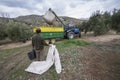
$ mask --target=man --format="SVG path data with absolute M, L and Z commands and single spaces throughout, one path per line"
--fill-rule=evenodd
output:
M 44 41 L 41 35 L 40 36 L 41 31 L 40 28 L 37 28 L 36 30 L 36 34 L 33 35 L 32 40 L 32 46 L 34 50 L 35 48 L 36 53 L 36 57 L 38 61 L 42 61 L 44 58 L 43 54 L 44 46 Z

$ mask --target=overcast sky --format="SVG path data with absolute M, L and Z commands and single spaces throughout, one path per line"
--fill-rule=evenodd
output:
M 50 8 L 51 8 L 55 11 L 57 15 L 62 16 L 67 16 L 77 18 L 89 18 L 91 14 L 97 10 L 104 11 L 112 11 L 114 8 L 119 9 L 120 9 L 120 0 L 0 0 L 0 13 L 7 13 L 11 16 L 9 17 L 15 17 L 25 15 L 29 15 L 33 14 L 38 15 L 44 15 L 46 11 Z

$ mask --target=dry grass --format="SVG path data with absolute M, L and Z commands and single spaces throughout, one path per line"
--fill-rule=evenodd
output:
M 10 49 L 0 50 L 0 55 L 1 55 L 7 58 L 4 58 L 0 57 L 0 79 L 3 80 L 120 80 L 120 53 L 120 39 L 117 39 L 109 42 L 97 43 L 90 44 L 85 46 L 80 46 L 76 45 L 76 43 L 68 45 L 70 43 L 70 41 L 67 45 L 69 46 L 66 46 L 62 47 L 61 45 L 65 44 L 67 42 L 62 41 L 56 45 L 59 51 L 62 65 L 62 72 L 61 74 L 57 74 L 53 66 L 45 73 L 42 75 L 37 75 L 30 73 L 25 72 L 24 69 L 28 67 L 31 62 L 27 57 L 27 51 L 28 53 L 31 49 L 31 47 L 30 46 L 19 48 Z M 49 47 L 46 47 L 46 51 L 48 48 Z M 7 55 L 8 54 L 10 55 Z

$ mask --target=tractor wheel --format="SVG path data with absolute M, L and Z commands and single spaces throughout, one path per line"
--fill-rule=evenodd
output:
M 68 40 L 69 39 L 73 39 L 74 37 L 74 33 L 72 32 L 68 32 L 67 35 Z

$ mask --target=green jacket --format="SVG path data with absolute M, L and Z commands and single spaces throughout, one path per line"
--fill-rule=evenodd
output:
M 41 36 L 40 34 L 34 34 L 32 38 L 32 45 L 34 49 L 39 50 L 44 48 L 44 40 Z

